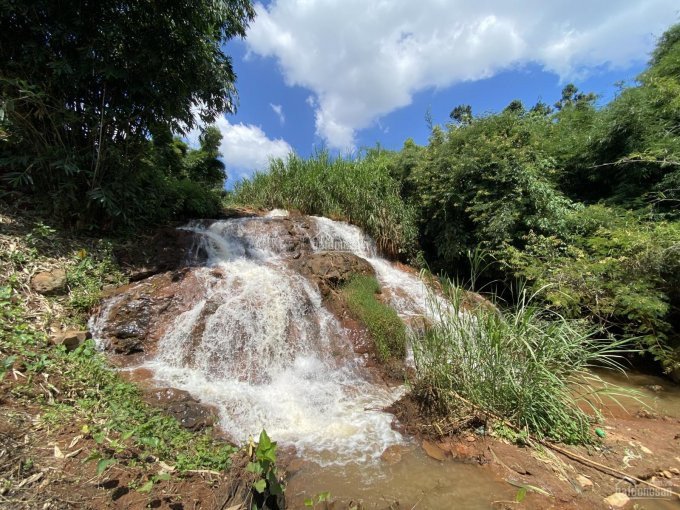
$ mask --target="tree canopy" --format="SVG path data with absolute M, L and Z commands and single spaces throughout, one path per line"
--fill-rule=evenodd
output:
M 159 173 L 145 165 L 151 150 L 149 140 L 154 134 L 184 133 L 198 122 L 209 124 L 218 114 L 234 112 L 237 101 L 234 72 L 230 58 L 223 50 L 224 43 L 235 36 L 243 36 L 255 11 L 248 0 L 199 0 L 195 2 L 111 1 L 56 2 L 45 0 L 0 0 L 0 102 L 4 134 L 0 163 L 5 181 L 15 185 L 47 191 L 60 214 L 69 216 L 84 208 L 103 217 L 119 216 L 125 213 L 126 203 L 133 198 L 129 190 L 138 187 L 142 190 L 159 183 Z M 201 171 L 213 184 L 217 183 L 218 165 L 204 165 Z M 215 146 L 214 134 L 207 135 L 211 147 Z

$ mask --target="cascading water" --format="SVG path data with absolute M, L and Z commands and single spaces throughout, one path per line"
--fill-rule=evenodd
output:
M 317 242 L 313 244 L 315 250 L 321 251 L 331 249 L 347 250 L 367 260 L 373 267 L 383 290 L 388 294 L 390 304 L 407 323 L 414 317 L 426 317 L 432 320 L 436 320 L 436 316 L 432 315 L 431 299 L 436 300 L 438 305 L 446 308 L 450 306 L 436 294 L 431 292 L 420 278 L 396 267 L 384 258 L 378 256 L 376 246 L 373 240 L 357 227 L 343 222 L 334 221 L 324 217 L 314 217 L 318 227 Z
M 265 217 L 234 219 L 184 227 L 198 234 L 200 251 L 207 254 L 207 262 L 191 269 L 193 277 L 200 287 L 184 312 L 178 314 L 159 342 L 155 355 L 143 363 L 159 382 L 187 391 L 219 410 L 220 425 L 233 439 L 242 441 L 264 429 L 281 443 L 294 446 L 299 455 L 323 465 L 363 462 L 376 458 L 389 446 L 406 441 L 391 426 L 393 416 L 379 411 L 399 397 L 404 390 L 371 381 L 354 352 L 348 333 L 323 305 L 321 294 L 315 285 L 291 267 L 290 223 L 284 225 L 285 211 L 276 210 Z M 374 243 L 356 227 L 324 218 L 309 218 L 315 227 L 303 235 L 314 251 L 336 250 L 349 251 L 369 261 L 394 307 L 404 319 L 428 314 L 428 291 L 418 277 L 395 267 L 377 255 Z M 99 320 L 106 321 L 107 306 Z

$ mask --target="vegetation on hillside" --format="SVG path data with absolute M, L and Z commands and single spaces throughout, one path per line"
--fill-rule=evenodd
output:
M 380 291 L 380 285 L 375 277 L 369 276 L 357 275 L 344 286 L 341 292 L 349 310 L 361 323 L 365 325 L 374 344 L 379 360 L 385 363 L 392 361 L 403 361 L 406 354 L 406 345 L 407 335 L 405 326 L 395 310 L 379 300 L 377 295 Z

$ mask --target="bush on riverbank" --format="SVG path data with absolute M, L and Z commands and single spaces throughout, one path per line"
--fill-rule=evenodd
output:
M 453 307 L 445 308 L 432 301 L 435 320 L 422 335 L 411 338 L 417 372 L 413 391 L 420 402 L 428 402 L 440 416 L 457 416 L 460 409 L 467 409 L 471 403 L 477 413 L 504 418 L 519 429 L 540 437 L 571 443 L 591 442 L 593 438 L 590 428 L 593 418 L 583 411 L 588 402 L 595 402 L 605 390 L 596 388 L 604 384 L 587 369 L 595 365 L 620 369 L 619 360 L 624 351 L 621 343 L 598 339 L 582 323 L 568 319 L 537 306 L 526 293 L 522 293 L 517 307 L 503 311 L 484 306 L 461 312 L 462 289 L 449 284 L 448 296 Z

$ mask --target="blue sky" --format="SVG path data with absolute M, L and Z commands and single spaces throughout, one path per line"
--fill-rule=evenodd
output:
M 275 0 L 264 5 L 256 4 L 258 15 L 244 40 L 231 41 L 226 47 L 234 62 L 240 99 L 237 113 L 217 121 L 223 135 L 222 153 L 230 176 L 230 184 L 266 167 L 269 157 L 281 157 L 291 150 L 305 157 L 322 145 L 343 154 L 377 144 L 397 150 L 409 136 L 422 145 L 427 141 L 426 111 L 436 123 L 445 123 L 453 106 L 470 103 L 475 113 L 499 111 L 515 98 L 530 106 L 540 99 L 549 104 L 556 102 L 565 83 L 574 82 L 582 91 L 599 93 L 603 105 L 615 95 L 617 80 L 631 83 L 644 66 L 658 36 L 680 17 L 675 0 L 564 1 L 520 0 L 478 0 L 473 2 L 458 0 Z

